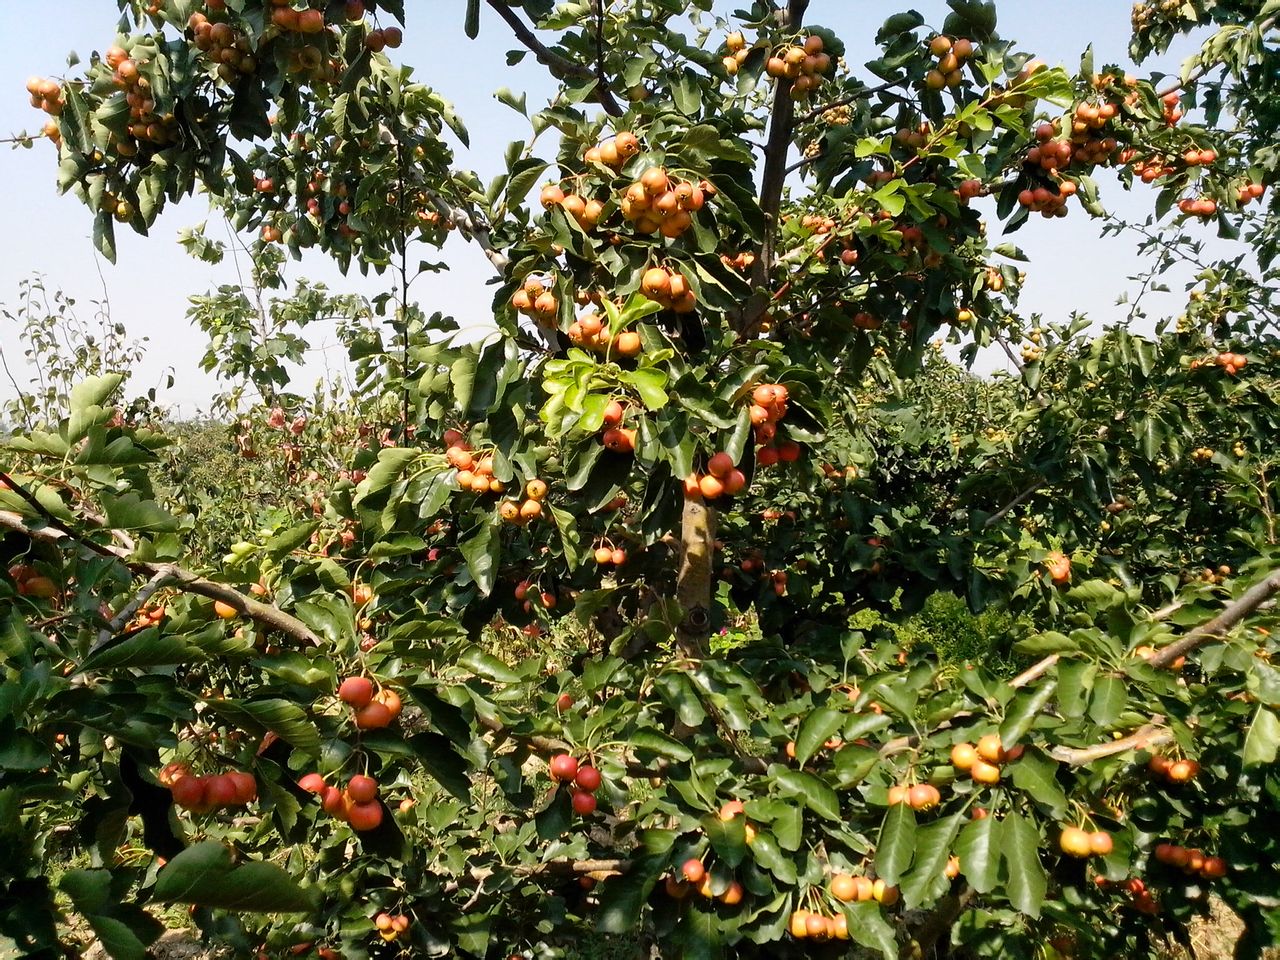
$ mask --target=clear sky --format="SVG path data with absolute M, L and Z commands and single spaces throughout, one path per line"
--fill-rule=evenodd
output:
M 185 320 L 186 297 L 236 280 L 236 266 L 229 260 L 215 268 L 189 258 L 174 241 L 180 228 L 205 219 L 206 210 L 198 196 L 166 211 L 146 239 L 118 229 L 118 265 L 94 260 L 89 212 L 75 199 L 56 195 L 54 147 L 42 140 L 31 150 L 0 149 L 0 182 L 8 183 L 0 223 L 0 303 L 14 307 L 20 280 L 38 273 L 79 300 L 83 319 L 92 315 L 91 301 L 102 296 L 101 268 L 114 319 L 150 343 L 134 388 L 157 383 L 167 368 L 176 371 L 177 383 L 163 398 L 185 415 L 206 407 L 218 384 L 197 368 L 204 337 Z M 417 76 L 453 102 L 471 132 L 471 151 L 459 147 L 458 163 L 475 168 L 486 178 L 497 173 L 504 146 L 527 132 L 526 121 L 492 97 L 498 87 L 528 90 L 531 109 L 552 91 L 549 78 L 531 56 L 514 68 L 506 67 L 504 53 L 516 45 L 505 25 L 486 7 L 479 41 L 468 41 L 462 31 L 464 0 L 414 0 L 399 57 L 417 68 Z M 1062 320 L 1072 308 L 1087 311 L 1097 322 L 1111 322 L 1125 315 L 1115 304 L 1136 264 L 1133 240 L 1098 237 L 1099 225 L 1074 206 L 1068 219 L 1028 223 L 1014 238 L 1032 257 L 1023 307 Z M 114 0 L 53 0 L 35 17 L 3 4 L 0 21 L 9 55 L 0 60 L 0 134 L 39 128 L 45 116 L 27 105 L 24 84 L 29 75 L 59 75 L 69 51 L 104 50 L 112 42 L 118 13 Z M 1050 62 L 1074 66 L 1088 43 L 1094 44 L 1096 64 L 1128 63 L 1129 0 L 1000 0 L 1000 33 Z M 420 278 L 412 290 L 428 311 L 443 310 L 477 332 L 488 324 L 490 266 L 478 251 L 455 239 L 445 251 L 451 273 Z M 860 0 L 812 0 L 808 21 L 832 28 L 846 40 L 850 65 L 870 59 L 875 29 L 899 4 L 873 4 Z M 344 277 L 318 254 L 291 269 L 341 290 L 372 294 L 386 288 L 380 278 Z M 303 394 L 324 370 L 341 372 L 344 356 L 331 337 L 315 332 L 321 341 L 296 389 Z M 1151 194 L 1143 188 L 1131 199 L 1112 189 L 1104 195 L 1111 208 L 1129 219 L 1141 219 L 1150 208 Z M 0 346 L 11 366 L 21 365 L 14 325 L 0 318 Z M 934 25 L 945 18 L 945 2 L 922 0 L 913 5 Z M 1184 45 L 1157 66 L 1171 72 L 1191 48 Z M 0 379 L 0 400 L 12 397 L 14 388 Z

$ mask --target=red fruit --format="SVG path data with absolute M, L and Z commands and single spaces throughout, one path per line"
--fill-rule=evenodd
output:
M 300 788 L 309 793 L 318 794 L 326 789 L 326 784 L 323 778 L 318 773 L 314 772 L 303 776 L 297 784 Z
M 582 790 L 593 793 L 601 786 L 602 776 L 598 769 L 589 765 L 582 765 L 577 771 L 574 781 L 577 786 Z
M 189 809 L 202 806 L 205 799 L 205 777 L 185 776 L 174 782 L 170 788 L 174 802 L 179 806 Z
M 686 881 L 693 884 L 700 883 L 706 874 L 705 866 L 701 860 L 696 858 L 690 858 L 681 866 L 681 872 Z
M 357 729 L 378 729 L 387 727 L 393 719 L 392 713 L 387 706 L 379 702 L 374 702 L 356 711 L 354 718 Z
M 250 773 L 243 771 L 234 771 L 225 775 L 231 782 L 235 790 L 235 802 L 241 806 L 257 799 L 258 794 L 256 780 Z
M 571 800 L 572 809 L 578 814 L 582 816 L 586 816 L 594 812 L 597 807 L 597 802 L 594 795 L 585 791 L 573 792 Z
M 781 443 L 778 447 L 778 453 L 779 459 L 783 462 L 795 462 L 799 459 L 801 452 L 801 448 L 797 442 L 788 440 Z
M 556 703 L 557 711 L 562 712 L 567 711 L 573 707 L 575 701 L 572 695 L 568 693 L 562 693 L 557 699 Z
M 378 791 L 378 784 L 373 778 L 363 775 L 356 775 L 349 780 L 346 791 L 349 798 L 356 804 L 370 803 L 376 799 Z
M 735 464 L 731 456 L 725 452 L 718 452 L 709 459 L 707 468 L 709 473 L 713 476 L 719 479 L 724 480 L 734 468 Z
M 338 697 L 344 702 L 358 709 L 365 707 L 373 700 L 374 690 L 374 685 L 367 677 L 355 676 L 344 679 L 338 689 Z
M 568 754 L 558 754 L 552 758 L 549 765 L 552 778 L 561 781 L 572 781 L 578 773 L 579 768 L 577 760 Z
M 762 467 L 772 466 L 778 463 L 780 458 L 780 454 L 778 448 L 772 447 L 762 447 L 757 453 L 757 463 Z
M 205 785 L 205 803 L 214 808 L 220 808 L 233 805 L 236 801 L 236 788 L 234 782 L 225 775 L 215 775 L 208 778 Z
M 322 808 L 333 817 L 343 820 L 347 819 L 347 804 L 346 799 L 341 790 L 333 786 L 325 786 L 321 793 Z
M 354 830 L 359 831 L 367 831 L 375 829 L 380 825 L 383 819 L 383 807 L 378 801 L 359 803 L 352 804 L 348 811 L 348 820 Z

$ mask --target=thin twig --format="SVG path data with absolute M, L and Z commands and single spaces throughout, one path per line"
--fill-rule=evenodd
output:
M 797 126 L 806 124 L 817 119 L 830 110 L 853 103 L 857 101 L 888 90 L 905 82 L 904 78 L 887 81 L 875 87 L 864 88 L 814 109 L 794 122 Z
M 166 582 L 168 576 L 166 572 L 158 572 L 142 586 L 136 595 L 118 611 L 111 621 L 100 630 L 95 644 L 89 651 L 90 656 L 111 642 L 113 638 L 137 612 Z
M 988 529 L 1000 521 L 1012 511 L 1025 502 L 1045 485 L 1047 481 L 1043 478 L 1039 478 L 1031 485 L 1022 491 L 1011 501 L 986 520 L 983 525 L 983 529 Z
M 509 25 L 518 40 L 532 52 L 537 60 L 554 71 L 585 79 L 596 79 L 595 73 L 591 68 L 573 61 L 551 50 L 537 38 L 533 32 L 504 0 L 487 0 L 488 5 Z M 597 93 L 601 107 L 612 116 L 621 116 L 626 112 L 614 97 L 608 86 L 602 81 L 598 81 Z

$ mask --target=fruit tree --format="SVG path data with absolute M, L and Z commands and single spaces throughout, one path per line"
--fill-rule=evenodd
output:
M 589 930 L 625 936 L 662 956 L 1152 956 L 1217 898 L 1245 920 L 1241 957 L 1280 940 L 1276 883 L 1280 676 L 1270 662 L 1280 580 L 1273 484 L 1279 435 L 1272 267 L 1277 231 L 1267 187 L 1276 177 L 1272 3 L 1138 4 L 1131 49 L 1137 62 L 1188 32 L 1208 39 L 1178 77 L 1140 76 L 1085 55 L 1077 70 L 1049 66 L 999 32 L 994 4 L 955 0 L 941 23 L 907 10 L 874 25 L 877 59 L 853 65 L 817 1 L 753 2 L 729 16 L 707 0 L 466 0 L 449 30 L 505 30 L 558 84 L 545 108 L 501 92 L 527 129 L 490 182 L 455 163 L 467 129 L 446 101 L 394 59 L 414 12 L 398 0 L 119 0 L 120 26 L 74 75 L 27 84 L 56 150 L 58 186 L 88 206 L 101 252 L 199 191 L 253 244 L 255 297 L 236 287 L 194 299 L 191 316 L 210 337 L 209 364 L 263 399 L 231 428 L 248 483 L 235 507 L 210 509 L 167 469 L 164 425 L 122 413 L 118 373 L 84 380 L 50 421 L 6 440 L 0 507 L 6 565 L 0 760 L 1 930 L 27 956 L 63 956 L 90 935 L 113 957 L 142 957 L 170 904 L 188 905 L 201 934 L 242 956 L 559 955 Z M 1019 311 L 1025 257 L 1010 235 L 1094 216 L 1149 255 L 1146 287 L 1174 268 L 1193 273 L 1183 314 L 1140 336 L 1130 323 L 1044 322 Z M 456 233 L 491 262 L 494 334 L 470 344 L 408 294 L 424 253 Z M 890 628 L 942 593 L 1018 617 L 1010 670 L 902 647 Z M 308 321 L 336 313 L 360 380 L 346 407 L 291 395 L 284 360 L 301 355 Z M 306 284 L 281 295 L 288 259 L 310 250 L 386 278 L 387 292 L 367 305 Z M 984 349 L 1007 353 L 1018 374 L 981 382 L 942 355 L 943 340 L 969 363 Z M 1107 191 L 1151 197 L 1145 225 L 1108 216 Z M 1200 238 L 1248 238 L 1251 256 L 1213 260 Z M 192 228 L 182 238 L 191 254 L 217 260 L 219 244 Z

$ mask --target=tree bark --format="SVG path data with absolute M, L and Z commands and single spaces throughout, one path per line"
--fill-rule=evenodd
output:
M 677 600 L 681 608 L 682 618 L 677 627 L 676 638 L 677 649 L 683 657 L 701 659 L 707 655 L 711 624 L 712 566 L 714 554 L 714 514 L 701 497 L 685 498 L 682 520 L 680 567 L 677 582 Z

